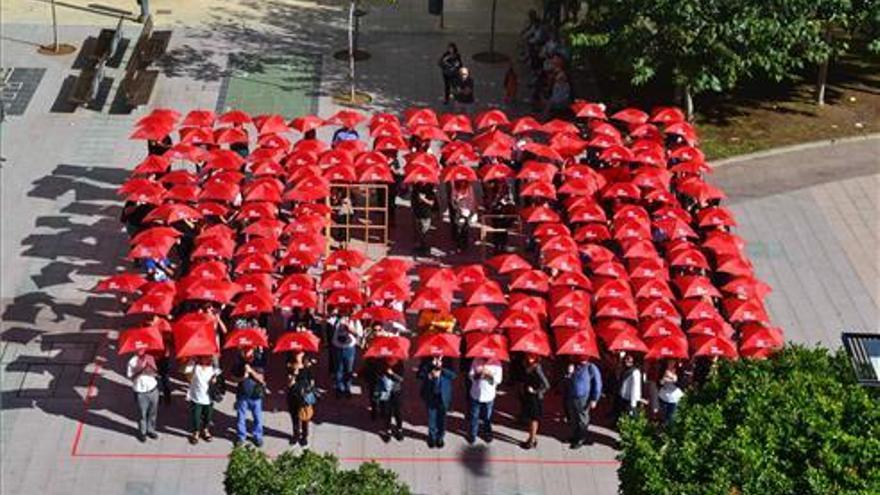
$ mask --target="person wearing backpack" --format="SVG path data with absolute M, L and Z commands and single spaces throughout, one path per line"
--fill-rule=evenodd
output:
M 291 445 L 298 443 L 301 447 L 308 447 L 309 424 L 314 415 L 314 409 L 317 402 L 317 390 L 313 373 L 311 368 L 313 363 L 311 358 L 305 356 L 305 352 L 296 352 L 288 365 L 288 382 L 287 404 L 292 423 L 292 435 L 290 441 Z
M 263 399 L 265 392 L 265 379 L 264 375 L 265 365 L 262 353 L 258 358 L 254 348 L 242 348 L 237 362 L 232 370 L 232 378 L 238 384 L 236 397 L 237 431 L 236 445 L 242 444 L 248 437 L 247 424 L 247 416 L 249 411 L 253 418 L 253 429 L 252 433 L 254 446 L 263 447 Z
M 187 393 L 187 400 L 190 405 L 190 414 L 191 432 L 188 439 L 191 444 L 197 444 L 200 436 L 207 443 L 213 439 L 209 429 L 212 420 L 214 396 L 212 397 L 213 385 L 217 382 L 220 371 L 213 363 L 211 356 L 199 356 L 188 363 L 183 370 L 190 383 Z
M 590 420 L 590 410 L 595 408 L 602 392 L 602 380 L 599 368 L 585 357 L 580 362 L 569 364 L 565 377 L 565 397 L 564 402 L 566 414 L 569 422 L 572 426 L 572 434 L 570 440 L 570 447 L 575 450 L 583 445 L 591 443 L 588 437 L 588 428 Z

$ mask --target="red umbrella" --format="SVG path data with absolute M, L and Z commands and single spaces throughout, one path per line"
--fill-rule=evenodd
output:
M 610 119 L 618 120 L 631 125 L 637 125 L 646 123 L 649 118 L 648 114 L 638 109 L 632 108 L 626 108 L 611 115 Z
M 613 183 L 609 185 L 602 191 L 602 199 L 615 199 L 638 200 L 641 198 L 641 192 L 637 186 L 630 182 L 620 182 L 616 183 Z
M 543 264 L 544 267 L 550 268 L 554 268 L 561 271 L 575 271 L 579 272 L 582 271 L 582 265 L 577 256 L 571 253 L 567 253 L 563 252 L 555 255 L 546 260 Z
M 413 263 L 405 259 L 399 258 L 384 257 L 370 267 L 364 274 L 365 276 L 372 277 L 378 276 L 383 274 L 404 275 L 412 268 Z
M 407 127 L 411 129 L 416 127 L 428 125 L 434 126 L 438 126 L 439 122 L 436 114 L 431 108 L 409 108 L 404 113 L 404 121 Z
M 230 124 L 237 124 L 241 125 L 253 122 L 251 118 L 246 112 L 239 110 L 231 110 L 219 116 L 218 121 L 219 123 Z
M 244 228 L 243 233 L 250 236 L 271 239 L 277 239 L 281 234 L 285 224 L 279 220 L 272 218 L 265 218 L 250 224 Z
M 641 319 L 639 323 L 639 328 L 642 339 L 655 339 L 672 336 L 678 337 L 684 339 L 685 335 L 678 324 L 665 318 L 658 319 Z
M 437 311 L 448 311 L 451 305 L 451 300 L 441 289 L 428 287 L 417 291 L 411 303 L 409 304 L 408 309 L 414 311 L 428 310 Z
M 589 293 L 584 290 L 573 290 L 567 287 L 554 287 L 550 293 L 550 300 L 552 308 L 557 311 L 566 308 L 573 308 L 578 310 L 585 315 L 589 315 L 591 299 Z
M 164 343 L 161 330 L 155 326 L 147 326 L 145 327 L 133 328 L 126 330 L 119 335 L 119 345 L 117 353 L 121 355 L 127 353 L 143 351 L 147 352 L 160 351 L 164 350 Z
M 630 328 L 610 336 L 605 341 L 606 346 L 610 352 L 648 352 L 648 349 L 644 342 L 640 339 L 636 332 Z
M 660 107 L 655 109 L 650 118 L 651 123 L 652 122 L 664 124 L 669 124 L 677 122 L 682 122 L 686 120 L 684 113 L 678 107 Z
M 560 311 L 554 316 L 550 324 L 551 328 L 562 327 L 569 327 L 581 329 L 589 329 L 590 327 L 589 316 L 582 311 L 589 311 L 589 308 L 582 309 L 578 308 L 568 308 Z
M 276 178 L 263 178 L 252 182 L 246 186 L 243 200 L 247 202 L 264 201 L 262 202 L 279 203 L 281 200 L 283 187 Z
M 625 279 L 627 276 L 627 272 L 621 263 L 615 260 L 611 261 L 592 262 L 589 266 L 593 276 L 601 276 L 613 278 Z
M 360 170 L 367 167 L 373 167 L 378 166 L 387 167 L 389 164 L 389 159 L 382 153 L 375 151 L 367 151 L 359 154 L 353 164 Z
M 631 289 L 626 279 L 616 278 L 618 279 L 604 279 L 603 281 L 595 283 L 595 290 L 593 295 L 595 299 L 614 298 L 631 298 Z
M 779 350 L 784 344 L 784 340 L 781 331 L 778 329 L 755 325 L 744 329 L 742 335 L 740 343 L 740 353 L 746 357 L 763 357 L 769 351 Z
M 454 334 L 442 332 L 424 334 L 419 337 L 416 343 L 416 348 L 414 356 L 418 358 L 439 356 L 457 358 L 460 354 L 460 337 Z
M 520 292 L 516 292 L 511 295 L 509 307 L 510 310 L 523 311 L 533 314 L 537 317 L 539 316 L 543 317 L 547 315 L 547 309 L 546 300 L 542 297 L 530 295 Z
M 315 130 L 325 125 L 325 121 L 319 117 L 312 115 L 307 115 L 295 118 L 289 123 L 289 127 L 294 129 L 302 133 L 306 133 L 310 131 Z
M 753 299 L 741 300 L 743 299 L 728 299 L 724 301 L 725 312 L 727 313 L 729 321 L 733 323 L 748 322 L 757 322 L 769 324 L 769 317 L 761 301 Z
M 496 158 L 506 160 L 511 160 L 513 155 L 512 153 L 511 145 L 496 141 L 488 143 L 485 147 L 481 147 L 481 153 L 484 158 Z
M 215 257 L 217 258 L 228 259 L 232 258 L 235 246 L 235 242 L 231 239 L 220 237 L 210 237 L 201 242 L 197 242 L 195 248 L 191 254 L 191 259 L 204 258 L 206 257 L 211 258 Z
M 363 305 L 363 296 L 359 291 L 350 289 L 339 289 L 330 293 L 325 303 L 330 306 L 344 306 Z
M 644 359 L 652 360 L 663 359 L 688 359 L 688 341 L 682 336 L 668 336 L 656 339 L 650 342 L 649 349 Z
M 526 269 L 515 274 L 511 280 L 509 285 L 509 289 L 514 290 L 527 290 L 539 292 L 547 292 L 549 289 L 549 276 L 540 270 Z
M 313 278 L 307 274 L 303 273 L 294 273 L 286 277 L 279 283 L 277 293 L 279 294 L 283 294 L 287 292 L 297 292 L 301 291 L 310 292 L 314 291 L 315 282 Z
M 240 286 L 243 293 L 254 292 L 272 292 L 274 284 L 274 280 L 270 273 L 249 273 L 236 277 L 235 282 Z
M 157 124 L 170 127 L 174 127 L 181 116 L 181 115 L 177 110 L 161 108 L 159 109 L 155 109 L 145 116 L 141 118 L 136 122 L 136 126 L 139 127 L 146 125 Z
M 699 250 L 694 248 L 695 249 L 683 249 L 669 256 L 669 265 L 675 267 L 684 267 L 704 269 L 708 269 L 708 263 L 704 255 Z
M 567 226 L 561 223 L 549 222 L 551 223 L 543 223 L 535 227 L 533 231 L 534 236 L 539 239 L 539 242 L 543 242 L 548 239 L 562 236 L 567 237 L 571 237 L 571 231 Z
M 531 143 L 527 143 L 523 146 L 523 150 L 542 158 L 554 161 L 561 162 L 563 161 L 563 157 L 554 149 L 549 146 L 533 142 Z
M 203 218 L 200 212 L 189 206 L 181 204 L 165 204 L 153 209 L 144 219 L 145 222 L 163 221 L 164 223 L 169 224 L 184 220 L 197 220 Z
M 721 319 L 720 315 L 716 314 L 715 318 L 700 320 L 692 323 L 690 327 L 687 330 L 688 336 L 700 336 L 719 337 L 717 336 L 731 338 L 735 333 L 732 327 Z
M 214 111 L 206 109 L 196 109 L 187 113 L 181 125 L 185 126 L 206 127 L 213 127 L 216 116 Z
M 355 273 L 347 270 L 340 270 L 336 271 L 325 271 L 321 279 L 320 289 L 325 291 L 345 289 L 354 290 L 358 290 L 359 286 L 359 278 Z
M 437 288 L 447 294 L 451 293 L 459 288 L 459 281 L 455 272 L 450 268 L 443 268 L 426 266 L 418 269 L 418 274 L 420 286 Z
M 147 283 L 141 274 L 127 273 L 120 273 L 108 277 L 98 282 L 92 290 L 96 292 L 110 292 L 133 293 L 137 291 Z
M 150 242 L 158 240 L 161 241 L 169 238 L 174 239 L 179 238 L 182 234 L 177 230 L 171 227 L 163 226 L 156 227 L 153 227 L 143 230 L 135 235 L 129 242 L 132 244 L 137 244 L 143 242 Z
M 401 312 L 384 306 L 369 306 L 357 312 L 353 317 L 362 321 L 385 322 L 393 321 L 404 322 L 405 318 Z
M 268 343 L 266 331 L 260 328 L 240 328 L 232 331 L 226 336 L 223 349 L 248 348 L 261 348 L 268 347 Z
M 669 300 L 661 299 L 643 299 L 637 304 L 639 311 L 638 315 L 640 319 L 651 318 L 667 319 L 680 324 L 681 318 L 677 309 Z
M 577 118 L 583 118 L 606 119 L 605 109 L 605 105 L 601 103 L 592 103 L 581 100 L 576 100 L 571 106 L 572 110 Z
M 399 302 L 408 301 L 411 295 L 405 281 L 397 280 L 389 280 L 380 283 L 371 288 L 370 294 L 368 301 L 373 302 L 394 301 Z
M 530 329 L 539 327 L 540 323 L 537 316 L 530 312 L 510 309 L 503 314 L 502 318 L 498 325 L 499 328 L 506 329 Z
M 635 298 L 662 298 L 671 299 L 673 298 L 673 294 L 666 281 L 662 279 L 633 279 L 636 286 Z
M 409 170 L 404 178 L 404 183 L 407 184 L 417 183 L 432 184 L 439 184 L 439 174 L 437 170 L 418 165 L 413 167 Z
M 734 295 L 741 298 L 753 298 L 762 299 L 773 290 L 768 285 L 750 276 L 742 276 L 732 279 L 720 288 L 723 293 Z
M 407 338 L 399 336 L 375 336 L 369 344 L 363 358 L 396 359 L 404 360 L 408 358 L 410 346 L 410 342 Z
M 503 111 L 496 109 L 491 109 L 477 115 L 475 119 L 475 125 L 480 130 L 486 129 L 492 127 L 509 125 L 509 119 Z
M 694 177 L 684 180 L 678 184 L 678 191 L 683 194 L 693 198 L 703 206 L 710 201 L 723 199 L 727 196 L 719 189 L 705 182 L 698 178 Z
M 193 163 L 197 163 L 205 161 L 209 157 L 209 153 L 201 147 L 186 143 L 177 143 L 162 156 L 171 159 L 185 160 Z
M 317 297 L 313 292 L 305 290 L 292 290 L 285 293 L 278 299 L 278 305 L 284 308 L 292 308 L 313 309 L 317 309 Z
M 549 339 L 547 333 L 540 329 L 537 328 L 525 331 L 513 330 L 509 331 L 510 339 L 510 352 L 520 352 L 543 356 L 547 356 L 551 354 Z
M 552 182 L 558 170 L 558 168 L 552 164 L 530 160 L 525 163 L 516 176 L 517 179 L 528 181 L 543 181 Z
M 256 292 L 252 292 L 244 295 L 236 302 L 235 307 L 231 314 L 233 317 L 247 315 L 267 314 L 273 312 L 274 308 L 273 302 L 270 294 Z
M 638 138 L 641 140 L 650 140 L 654 142 L 663 142 L 663 136 L 655 125 L 649 123 L 645 123 L 631 128 L 629 134 L 631 138 Z
M 721 295 L 708 278 L 700 276 L 683 276 L 675 279 L 674 282 L 678 288 L 682 298 L 703 297 L 720 297 Z
M 560 194 L 564 194 L 581 197 L 592 197 L 600 188 L 596 181 L 590 179 L 578 178 L 567 178 L 559 188 L 557 192 Z
M 163 174 L 168 171 L 170 164 L 167 158 L 157 155 L 149 155 L 134 168 L 133 173 L 138 175 L 159 174 Z
M 606 247 L 595 244 L 588 244 L 580 246 L 580 251 L 592 262 L 608 261 L 615 258 L 615 254 Z
M 718 230 L 714 230 L 706 234 L 706 238 L 702 243 L 702 247 L 708 249 L 713 252 L 716 256 L 721 255 L 738 255 L 745 247 L 745 242 L 740 238 L 734 234 Z
M 210 324 L 206 324 L 194 325 L 190 327 L 176 327 L 174 332 L 175 352 L 176 358 L 181 359 L 196 356 L 209 356 L 219 354 L 219 350 L 214 328 L 213 320 Z
M 554 334 L 556 346 L 556 355 L 568 355 L 598 358 L 599 353 L 595 337 L 592 331 L 573 328 L 562 327 L 554 329 Z
M 201 279 L 187 285 L 183 290 L 182 299 L 187 300 L 195 300 L 215 302 L 221 304 L 228 304 L 240 289 L 238 285 L 232 282 L 226 280 L 208 279 Z
M 465 287 L 465 304 L 469 306 L 491 304 L 506 304 L 506 299 L 503 291 L 501 287 L 497 282 L 490 280 L 486 280 L 481 283 Z
M 577 288 L 587 290 L 592 290 L 592 284 L 588 277 L 582 273 L 579 272 L 563 271 L 557 274 L 550 282 L 550 287 L 562 287 Z
M 556 190 L 552 183 L 543 181 L 535 181 L 527 184 L 521 188 L 520 193 L 521 197 L 534 197 L 546 199 L 556 199 Z
M 480 155 L 467 143 L 463 143 L 463 146 L 455 147 L 446 155 L 446 165 L 455 164 L 460 164 L 470 162 L 478 162 L 480 159 Z M 448 145 L 444 148 L 444 152 L 452 146 Z
M 150 195 L 160 194 L 164 191 L 164 187 L 159 183 L 146 178 L 134 178 L 126 181 L 123 185 L 118 188 L 117 193 L 121 195 L 131 195 L 135 194 Z
M 136 140 L 145 140 L 158 141 L 163 139 L 170 133 L 173 128 L 170 126 L 159 123 L 148 122 L 148 123 L 137 128 L 129 137 L 129 139 Z
M 137 259 L 161 259 L 166 257 L 172 246 L 176 243 L 176 239 L 172 238 L 167 238 L 163 239 L 152 239 L 148 241 L 144 241 L 131 247 L 127 258 L 134 260 Z
M 361 113 L 353 110 L 340 110 L 328 119 L 327 119 L 326 123 L 330 124 L 339 125 L 349 128 L 353 128 L 366 119 Z
M 367 260 L 366 256 L 360 251 L 352 249 L 343 249 L 339 250 L 334 250 L 327 258 L 325 262 L 326 266 L 334 266 L 342 268 L 360 268 Z
M 301 178 L 290 190 L 284 194 L 283 199 L 293 201 L 313 201 L 325 198 L 329 196 L 329 183 L 325 178 L 314 176 Z
M 579 242 L 584 243 L 595 243 L 597 244 L 608 240 L 612 237 L 607 226 L 603 224 L 592 223 L 578 227 L 574 234 L 574 239 Z
M 589 147 L 589 142 L 580 138 L 579 134 L 573 133 L 560 133 L 554 135 L 551 139 L 549 145 L 556 150 L 562 155 L 571 158 L 584 152 Z
M 636 321 L 638 318 L 637 309 L 633 301 L 628 298 L 608 298 L 606 299 L 601 299 L 597 301 L 594 316 L 597 317 L 608 317 Z
M 533 117 L 527 116 L 518 119 L 513 122 L 511 129 L 511 133 L 516 135 L 528 132 L 536 131 L 541 129 L 541 124 L 536 120 Z
M 579 129 L 573 124 L 569 122 L 558 119 L 554 119 L 544 123 L 541 127 L 541 131 L 550 134 L 570 133 L 575 135 L 579 133 Z
M 319 337 L 310 331 L 304 331 L 300 332 L 289 332 L 282 334 L 276 343 L 273 352 L 277 353 L 282 352 L 319 352 L 320 345 L 320 341 Z
M 160 179 L 163 184 L 173 185 L 182 184 L 186 184 L 195 185 L 198 181 L 198 177 L 192 172 L 184 170 L 176 170 L 165 173 Z
M 372 138 L 376 138 L 376 143 L 378 143 L 379 139 L 390 138 L 401 138 L 402 132 L 399 124 L 390 123 L 386 123 L 371 128 L 370 134 Z
M 701 160 L 692 160 L 678 163 L 670 168 L 670 171 L 675 174 L 690 175 L 699 175 L 704 172 L 711 172 L 712 170 L 710 166 Z
M 700 227 L 729 227 L 736 226 L 737 223 L 733 215 L 728 209 L 719 206 L 717 207 L 704 208 L 697 213 Z
M 676 122 L 665 126 L 664 133 L 677 135 L 682 137 L 690 145 L 696 144 L 697 140 L 697 136 L 693 127 L 688 122 Z
M 480 169 L 480 175 L 483 181 L 510 179 L 513 175 L 513 171 L 507 166 L 503 164 L 491 164 Z
M 386 165 L 371 165 L 358 170 L 357 182 L 362 183 L 394 183 L 394 178 L 390 168 Z
M 532 267 L 530 263 L 517 254 L 501 254 L 493 257 L 486 261 L 485 264 L 493 268 L 500 274 L 505 274 L 521 270 L 531 269 Z
M 169 315 L 173 307 L 174 297 L 174 292 L 155 292 L 145 294 L 140 297 L 131 305 L 126 313 L 128 315 L 158 315 L 165 316 Z
M 386 137 L 381 137 L 376 140 L 374 144 L 374 150 L 381 151 L 399 151 L 408 149 L 407 143 L 400 136 L 390 136 Z
M 284 118 L 277 114 L 272 114 L 270 115 L 260 115 L 253 118 L 253 122 L 260 135 L 275 134 L 282 134 L 288 132 L 289 129 Z
M 180 184 L 172 187 L 164 196 L 165 201 L 174 201 L 188 203 L 194 203 L 198 201 L 198 198 L 201 194 L 201 190 L 198 186 L 191 184 Z
M 454 165 L 444 169 L 441 177 L 444 182 L 455 182 L 460 181 L 473 182 L 478 180 L 476 172 L 472 168 L 462 165 Z
M 589 223 L 593 222 L 604 223 L 607 221 L 606 215 L 603 209 L 596 203 L 587 203 L 589 204 L 584 204 L 570 210 L 568 216 L 571 223 Z
M 467 352 L 465 357 L 473 358 L 495 359 L 505 361 L 509 360 L 507 341 L 506 337 L 500 334 L 477 332 L 472 332 L 465 335 Z
M 421 126 L 414 129 L 412 133 L 415 136 L 424 141 L 429 141 L 434 140 L 443 142 L 447 142 L 451 141 L 450 137 L 442 130 L 438 127 L 430 126 Z
M 690 340 L 690 346 L 693 357 L 698 357 L 702 356 L 711 357 L 722 357 L 730 359 L 735 359 L 738 355 L 735 344 L 730 340 L 725 337 L 697 336 Z
M 484 266 L 481 264 L 470 264 L 468 265 L 460 265 L 454 268 L 459 285 L 462 286 L 472 284 L 480 283 L 486 279 L 487 275 Z
M 470 306 L 456 309 L 453 314 L 464 332 L 475 331 L 490 331 L 495 329 L 498 325 L 498 321 L 489 309 L 484 306 Z
M 227 266 L 223 261 L 208 261 L 199 263 L 190 268 L 188 275 L 184 280 L 189 281 L 193 281 L 198 279 L 221 280 L 228 279 Z

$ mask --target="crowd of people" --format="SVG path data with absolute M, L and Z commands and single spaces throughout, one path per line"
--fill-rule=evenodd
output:
M 431 109 L 410 109 L 402 121 L 392 114 L 376 114 L 368 122 L 371 150 L 357 131 L 367 117 L 345 109 L 326 120 L 310 115 L 288 122 L 279 116 L 194 110 L 183 118 L 173 110 L 158 109 L 140 121 L 132 137 L 148 141 L 148 155 L 119 190 L 126 198 L 122 220 L 131 238 L 130 258 L 139 272 L 119 273 L 99 283 L 97 290 L 115 292 L 134 325 L 120 334 L 119 353 L 133 353 L 126 368 L 135 393 L 140 439 L 155 438 L 159 402 L 172 402 L 173 376 L 186 378 L 191 442 L 211 441 L 212 409 L 235 386 L 236 442 L 263 445 L 264 401 L 270 389 L 269 361 L 282 360 L 292 443 L 308 446 L 311 421 L 331 388 L 338 408 L 354 397 L 363 397 L 384 441 L 403 440 L 405 381 L 415 378 L 426 413 L 429 446 L 442 448 L 457 381 L 464 387 L 467 442 L 493 441 L 493 412 L 499 387 L 517 394 L 524 449 L 535 448 L 551 390 L 558 390 L 573 449 L 589 442 L 590 412 L 604 401 L 616 416 L 644 411 L 668 425 L 688 387 L 701 382 L 719 358 L 764 357 L 782 345 L 781 331 L 771 327 L 762 301 L 769 289 L 755 277 L 729 211 L 719 204 L 724 194 L 702 180 L 708 166 L 698 148 L 696 135 L 677 108 L 660 108 L 649 114 L 628 108 L 607 116 L 601 104 L 574 102 L 572 121 L 509 120 L 502 111 L 437 116 Z M 496 227 L 487 241 L 496 254 L 484 262 L 448 268 L 435 263 L 416 267 L 400 257 L 370 261 L 360 252 L 328 240 L 329 220 L 342 206 L 332 203 L 334 183 L 388 183 L 391 211 L 405 208 L 395 196 L 409 197 L 419 250 L 429 247 L 439 196 L 445 195 L 457 250 L 469 250 L 471 227 L 485 218 Z M 317 129 L 336 125 L 330 146 L 316 137 Z M 330 387 L 320 387 L 319 361 L 326 361 Z M 511 245 L 509 233 L 522 228 L 526 246 Z M 228 348 L 233 360 L 218 358 Z

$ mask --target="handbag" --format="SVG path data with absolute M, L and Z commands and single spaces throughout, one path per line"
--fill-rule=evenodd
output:
M 298 417 L 300 421 L 310 421 L 314 415 L 314 407 L 311 405 L 305 405 L 299 409 L 298 413 Z

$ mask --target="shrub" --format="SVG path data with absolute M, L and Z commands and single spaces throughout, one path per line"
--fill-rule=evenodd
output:
M 621 420 L 620 489 L 626 495 L 658 494 L 783 495 L 880 494 L 880 400 L 857 384 L 844 354 L 793 346 L 771 359 L 762 361 L 748 360 L 721 363 L 703 387 L 688 394 L 680 405 L 672 425 L 665 431 L 647 421 L 643 416 Z

